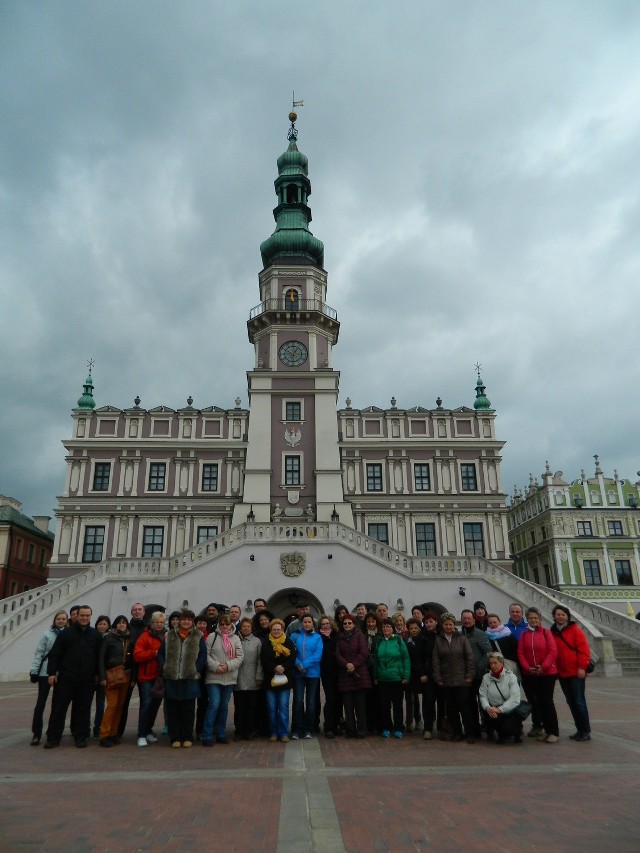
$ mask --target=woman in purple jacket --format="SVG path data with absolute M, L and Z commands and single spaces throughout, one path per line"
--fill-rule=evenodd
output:
M 366 718 L 366 690 L 372 686 L 368 665 L 369 650 L 367 642 L 361 631 L 355 627 L 355 618 L 350 614 L 346 614 L 342 621 L 342 630 L 338 636 L 336 646 L 336 658 L 338 666 L 338 690 L 342 693 L 347 738 L 365 738 L 367 729 Z

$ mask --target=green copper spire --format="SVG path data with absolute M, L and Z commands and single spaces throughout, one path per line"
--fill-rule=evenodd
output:
M 96 405 L 93 395 L 93 387 L 92 372 L 93 360 L 89 360 L 89 373 L 85 381 L 83 388 L 83 393 L 77 402 L 78 408 L 85 410 L 93 410 Z
M 297 144 L 296 113 L 292 112 L 288 115 L 291 123 L 288 133 L 289 144 L 287 150 L 277 159 L 278 177 L 274 183 L 278 204 L 273 213 L 276 224 L 276 228 L 273 234 L 261 244 L 260 249 L 264 268 L 274 263 L 288 264 L 309 263 L 322 268 L 324 264 L 324 244 L 312 235 L 308 226 L 312 219 L 311 212 L 307 202 L 312 189 L 308 176 L 308 158 L 298 150 Z
M 485 393 L 486 388 L 482 380 L 480 373 L 480 365 L 476 363 L 476 369 L 478 374 L 478 378 L 476 384 L 476 398 L 474 402 L 474 408 L 478 411 L 487 410 L 491 410 L 491 403 Z

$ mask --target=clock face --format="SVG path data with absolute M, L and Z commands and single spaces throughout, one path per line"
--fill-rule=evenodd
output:
M 305 363 L 308 357 L 308 351 L 303 343 L 296 341 L 287 341 L 279 348 L 279 357 L 282 362 L 289 366 L 300 366 Z

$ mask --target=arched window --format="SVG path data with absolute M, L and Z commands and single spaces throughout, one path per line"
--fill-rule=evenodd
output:
M 289 288 L 285 291 L 284 306 L 285 310 L 290 311 L 299 311 L 299 291 L 294 288 Z
M 298 198 L 298 188 L 294 185 L 288 185 L 287 188 L 287 194 L 286 199 L 287 203 L 297 203 L 299 199 Z

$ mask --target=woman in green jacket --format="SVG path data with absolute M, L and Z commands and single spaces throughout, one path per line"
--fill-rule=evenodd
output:
M 382 737 L 390 737 L 392 727 L 395 738 L 403 738 L 403 686 L 409 683 L 410 671 L 410 663 L 409 654 L 405 643 L 395 632 L 391 619 L 383 619 L 381 625 L 382 635 L 373 652 L 373 668 L 374 682 L 378 687 L 382 733 Z

